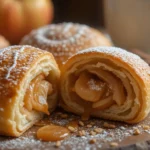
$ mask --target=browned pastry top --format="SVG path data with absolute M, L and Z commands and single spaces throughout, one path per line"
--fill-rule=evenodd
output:
M 122 49 L 115 47 L 93 47 L 95 48 L 91 48 L 83 50 L 75 54 L 74 56 L 67 60 L 67 62 L 71 62 L 70 63 L 66 63 L 64 66 L 66 72 L 66 68 L 70 67 L 70 64 L 73 61 L 78 59 L 80 55 L 83 56 L 83 59 L 87 59 L 89 57 L 93 55 L 93 58 L 95 54 L 95 58 L 100 56 L 105 57 L 113 61 L 115 60 L 119 63 L 127 63 L 129 67 L 135 70 L 138 75 L 142 78 L 148 79 L 149 81 L 150 70 L 149 65 L 144 61 L 137 55 Z M 118 60 L 121 59 L 122 61 Z M 110 58 L 107 57 L 111 56 L 110 57 Z
M 48 55 L 46 56 L 51 58 L 49 59 L 54 59 L 51 54 L 45 51 L 29 46 L 12 46 L 14 47 L 10 47 L 0 50 L 0 98 L 2 99 L 8 97 L 10 98 L 11 97 L 16 94 L 15 92 L 17 91 L 16 88 L 18 89 L 20 84 L 22 81 L 26 73 L 31 67 L 40 56 L 44 55 Z M 13 61 L 10 61 L 11 60 Z
M 100 32 L 96 30 L 85 25 L 76 24 L 70 23 L 62 23 L 60 24 L 54 24 L 47 26 L 44 27 L 37 30 L 32 31 L 30 34 L 26 36 L 22 39 L 21 44 L 27 44 L 32 45 L 36 47 L 38 47 L 44 50 L 46 50 L 52 52 L 54 56 L 55 56 L 58 63 L 64 62 L 67 58 L 75 53 L 80 50 L 91 47 L 96 46 L 102 46 L 100 45 L 106 46 L 110 46 L 111 44 L 111 42 Z

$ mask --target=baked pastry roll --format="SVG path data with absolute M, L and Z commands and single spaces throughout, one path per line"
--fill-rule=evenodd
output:
M 52 24 L 48 26 L 43 27 L 33 31 L 28 35 L 27 35 L 22 39 L 21 44 L 25 44 L 34 46 L 50 52 L 55 56 L 56 60 L 60 66 L 66 59 L 74 54 L 79 51 L 86 48 L 97 46 L 111 46 L 111 42 L 100 32 L 97 30 L 84 25 L 72 23 L 62 23 L 58 24 Z
M 0 35 L 0 49 L 4 48 L 10 45 L 9 44 L 9 43 L 4 37 Z
M 52 54 L 30 46 L 13 46 L 0 50 L 0 134 L 8 136 L 19 136 L 29 128 L 36 122 L 41 119 L 44 114 L 49 114 L 55 107 L 57 103 L 57 84 L 60 74 L 60 72 Z
M 88 119 L 90 115 L 93 116 L 112 120 L 123 121 L 129 123 L 136 123 L 144 119 L 148 114 L 150 110 L 150 79 L 149 72 L 150 74 L 150 69 L 147 63 L 143 61 L 140 57 L 136 55 L 126 51 L 119 48 L 111 47 L 98 47 L 96 48 L 91 48 L 80 52 L 73 56 L 64 64 L 62 68 L 61 83 L 61 93 L 62 99 L 60 105 L 66 110 L 77 114 L 82 115 L 82 119 Z

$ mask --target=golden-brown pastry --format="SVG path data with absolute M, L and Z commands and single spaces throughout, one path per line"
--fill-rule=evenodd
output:
M 13 47 L 8 47 L 0 51 L 0 134 L 8 136 L 19 136 L 29 128 L 37 121 L 42 118 L 43 114 L 47 114 L 54 109 L 57 103 L 57 88 L 58 88 L 57 84 L 60 74 L 58 67 L 54 58 L 51 53 L 29 46 L 11 46 Z
M 62 63 L 62 62 L 66 61 L 66 59 L 74 54 L 79 51 L 86 48 L 97 46 L 111 46 L 111 43 L 102 33 L 95 29 L 89 27 L 85 25 L 69 23 L 62 23 L 60 24 L 54 24 L 47 26 L 41 28 L 33 31 L 22 39 L 21 44 L 25 44 L 34 46 L 50 52 L 55 56 L 57 63 L 58 61 L 59 67 Z
M 64 64 L 62 68 L 61 83 L 61 93 L 62 99 L 60 105 L 66 110 L 77 114 L 82 115 L 82 119 L 88 119 L 90 115 L 106 119 L 122 121 L 129 123 L 136 123 L 144 119 L 148 114 L 150 110 L 150 69 L 147 63 L 143 61 L 140 57 L 136 55 L 126 51 L 119 48 L 111 47 L 97 47 L 95 48 L 91 48 L 80 52 L 73 56 Z
M 5 47 L 9 46 L 9 42 L 2 36 L 0 34 L 0 50 L 1 48 L 5 48 Z

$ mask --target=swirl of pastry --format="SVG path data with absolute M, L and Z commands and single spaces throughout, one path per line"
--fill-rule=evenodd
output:
M 111 47 L 97 47 L 84 50 L 71 57 L 62 67 L 61 84 L 61 93 L 62 99 L 60 105 L 66 110 L 77 114 L 82 115 L 82 119 L 88 119 L 90 115 L 106 119 L 121 121 L 129 123 L 136 123 L 144 119 L 148 114 L 150 110 L 150 69 L 147 63 L 143 61 L 140 57 L 136 55 L 126 51 L 119 48 Z
M 9 46 L 9 42 L 2 36 L 0 34 L 0 49 L 4 48 Z
M 77 52 L 83 49 L 96 46 L 111 46 L 111 43 L 102 33 L 95 29 L 89 27 L 85 25 L 70 23 L 62 23 L 58 24 L 52 24 L 48 26 L 43 27 L 33 31 L 28 35 L 27 35 L 22 39 L 21 44 L 25 44 L 34 46 L 48 51 L 52 53 L 56 59 L 57 63 L 58 61 L 59 66 L 71 56 Z
M 43 117 L 44 114 L 49 114 L 55 107 L 57 103 L 57 92 L 58 86 L 57 82 L 58 82 L 60 76 L 60 72 L 57 65 L 55 60 L 51 53 L 29 46 L 11 46 L 0 50 L 0 134 L 8 136 L 19 136 L 29 128 L 36 122 Z

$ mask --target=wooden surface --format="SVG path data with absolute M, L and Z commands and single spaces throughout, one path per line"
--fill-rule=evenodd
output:
M 46 124 L 51 124 L 51 123 L 63 126 L 65 126 L 72 120 L 80 120 L 80 117 L 72 114 L 71 113 L 67 113 L 62 110 L 58 109 L 60 110 L 57 110 L 49 117 L 44 118 L 43 120 L 34 126 L 26 132 L 20 137 L 18 138 L 4 137 L 0 136 L 0 150 L 31 150 L 29 149 L 38 150 L 55 150 L 59 149 L 64 150 L 70 150 L 83 149 L 81 150 L 99 149 L 106 150 L 104 149 L 127 150 L 134 149 L 138 150 L 142 150 L 149 149 L 150 147 L 150 129 L 148 130 L 143 130 L 142 125 L 150 125 L 150 116 L 148 117 L 143 121 L 138 124 L 132 125 L 127 125 L 129 124 L 119 122 L 103 120 L 103 119 L 92 118 L 88 121 L 84 121 L 85 125 L 81 128 L 80 125 L 78 130 L 83 130 L 86 132 L 86 136 L 81 137 L 77 136 L 79 132 L 72 133 L 69 137 L 62 141 L 61 145 L 59 148 L 55 147 L 56 142 L 43 142 L 37 139 L 36 136 L 36 131 L 42 126 Z M 93 136 L 89 133 L 94 130 L 92 129 L 98 127 L 102 128 L 104 129 L 102 133 Z M 113 125 L 117 126 L 113 129 L 104 128 L 103 124 L 106 122 Z M 138 128 L 140 130 L 140 134 L 138 135 L 133 135 L 133 132 L 134 128 Z M 91 139 L 97 139 L 96 143 L 92 144 L 88 144 Z M 117 142 L 118 146 L 113 148 L 110 144 L 113 142 Z M 62 118 L 60 114 L 63 114 L 67 114 L 67 118 Z M 95 123 L 90 128 L 86 126 L 92 123 Z
M 116 122 L 93 118 L 90 120 L 85 122 L 85 126 L 83 127 L 79 127 L 79 130 L 85 130 L 87 136 L 83 137 L 79 137 L 77 136 L 77 132 L 71 134 L 70 137 L 61 142 L 61 146 L 58 148 L 55 147 L 55 142 L 43 142 L 39 140 L 36 139 L 36 130 L 45 124 L 49 124 L 51 123 L 63 126 L 65 126 L 72 120 L 80 120 L 80 117 L 72 114 L 68 114 L 62 110 L 59 109 L 54 112 L 51 116 L 46 118 L 41 122 L 30 129 L 20 137 L 18 138 L 5 137 L 1 136 L 0 139 L 0 150 L 28 150 L 32 149 L 39 150 L 53 150 L 57 149 L 66 150 L 70 150 L 83 149 L 81 150 L 90 149 L 99 149 L 130 150 L 136 149 L 137 150 L 143 150 L 150 149 L 150 129 L 146 130 L 142 129 L 142 125 L 150 125 L 150 116 L 140 123 L 135 125 L 129 125 L 125 123 Z M 90 132 L 95 128 L 99 127 L 103 128 L 103 123 L 107 122 L 115 125 L 117 127 L 113 129 L 104 129 L 103 133 L 92 136 L 91 137 Z M 150 55 L 144 53 L 138 50 L 132 50 L 135 51 L 133 52 L 138 54 L 149 63 L 150 63 Z M 140 134 L 138 135 L 133 135 L 133 132 L 134 128 L 138 128 L 140 130 Z M 90 139 L 95 139 L 97 140 L 95 144 L 89 144 Z M 113 148 L 110 144 L 113 142 L 117 142 L 118 146 Z M 89 123 L 90 125 L 92 121 L 94 123 L 91 128 L 86 127 Z M 67 118 L 62 118 L 61 115 L 63 113 L 67 114 Z

